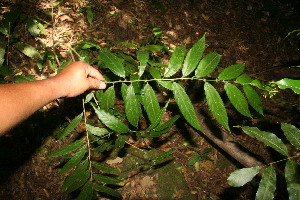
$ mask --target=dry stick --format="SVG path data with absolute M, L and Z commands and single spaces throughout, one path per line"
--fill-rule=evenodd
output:
M 53 41 L 52 49 L 55 59 L 58 65 L 59 66 L 60 66 L 60 62 L 57 55 L 55 51 L 55 43 L 54 32 L 56 23 L 54 17 L 54 0 L 52 3 L 52 43 Z
M 224 139 L 222 140 L 216 137 L 207 125 L 203 122 L 204 116 L 200 115 L 202 114 L 197 114 L 201 125 L 203 128 L 203 135 L 204 135 L 215 144 L 231 156 L 240 163 L 246 167 L 260 166 L 264 166 L 265 164 L 259 161 L 252 156 L 248 153 L 241 150 L 236 143 L 232 142 L 233 141 L 229 139 L 229 136 L 225 133 L 223 133 L 223 137 Z M 199 132 L 198 132 L 189 126 L 186 126 L 188 131 L 193 134 L 199 134 Z

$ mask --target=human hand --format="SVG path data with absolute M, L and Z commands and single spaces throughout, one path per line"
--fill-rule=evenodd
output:
M 97 70 L 91 66 L 83 62 L 79 61 L 78 62 L 74 62 L 69 65 L 53 78 L 53 80 L 59 82 L 59 86 L 61 90 L 61 97 L 74 97 L 81 94 L 82 93 L 89 89 L 105 89 L 106 85 L 104 81 L 105 80 L 101 73 Z

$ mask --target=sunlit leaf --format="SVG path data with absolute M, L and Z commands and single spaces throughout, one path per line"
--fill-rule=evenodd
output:
M 17 42 L 15 45 L 17 49 L 27 56 L 31 58 L 35 57 L 39 59 L 43 59 L 42 58 L 40 54 L 36 49 L 36 48 L 28 44 L 21 42 Z
M 100 174 L 94 174 L 94 177 L 97 181 L 108 184 L 119 184 L 117 183 L 121 182 L 121 180 L 113 177 Z
M 5 60 L 5 56 L 6 44 L 7 46 L 6 42 L 0 39 L 0 66 L 2 66 Z
M 67 136 L 70 132 L 74 130 L 75 127 L 79 124 L 83 117 L 83 113 L 80 114 L 74 118 L 64 130 L 62 134 L 61 134 L 59 138 L 60 140 Z
M 239 76 L 240 76 L 240 74 L 244 71 L 245 65 L 246 64 L 234 64 L 236 65 L 232 65 L 226 68 L 219 74 L 218 78 L 221 80 L 230 80 L 235 78 Z
M 195 76 L 198 77 L 203 77 L 208 75 L 214 71 L 219 63 L 221 57 L 222 56 L 214 52 L 205 56 L 200 62 L 195 72 Z
M 103 61 L 106 66 L 107 67 L 116 75 L 120 77 L 125 78 L 125 70 L 123 65 L 120 61 L 119 58 L 110 52 L 106 50 L 101 50 L 103 51 L 99 51 L 99 59 Z
M 205 34 L 199 41 L 194 44 L 192 48 L 191 48 L 187 54 L 186 58 L 185 58 L 183 66 L 182 71 L 183 76 L 187 76 L 196 69 L 197 66 L 200 60 L 205 49 L 205 43 L 206 45 L 205 38 Z
M 300 172 L 300 167 L 296 162 L 292 160 L 288 160 L 286 164 L 285 171 L 285 177 L 287 185 L 287 189 L 289 194 L 289 200 L 299 200 L 300 198 L 300 184 L 299 179 L 300 181 L 300 175 L 299 170 Z
M 201 127 L 197 116 L 195 112 L 195 110 L 190 100 L 183 87 L 178 84 L 179 83 L 174 82 L 173 85 L 173 89 L 174 97 L 181 112 L 184 117 L 191 126 L 200 131 L 202 131 L 202 127 Z
M 282 129 L 286 137 L 290 142 L 293 146 L 295 146 L 299 151 L 300 149 L 300 130 L 294 126 L 290 124 L 284 123 L 281 124 L 281 129 Z
M 139 50 L 141 51 L 137 51 L 137 58 L 140 62 L 139 67 L 139 74 L 138 74 L 140 78 L 142 76 L 145 70 L 147 63 L 149 59 L 149 52 L 144 50 Z
M 296 80 L 285 78 L 280 80 L 276 82 L 275 82 L 281 90 L 282 89 L 288 89 L 286 88 L 292 89 L 295 93 L 300 94 L 300 80 Z
M 101 99 L 100 104 L 101 109 L 106 110 L 111 109 L 109 108 L 114 108 L 115 102 L 115 94 L 114 85 L 113 85 L 107 89 L 103 94 Z
M 130 131 L 130 130 L 126 125 L 113 115 L 103 110 L 100 110 L 93 106 L 94 109 L 96 114 L 103 124 L 104 124 L 109 128 L 117 132 L 122 133 L 126 133 Z
M 236 82 L 241 84 L 245 84 L 250 83 L 253 81 L 251 77 L 250 76 L 246 74 L 244 74 L 240 75 L 238 78 L 237 76 Z
M 206 82 L 205 83 L 204 88 L 207 101 L 209 108 L 213 115 L 216 119 L 222 126 L 228 130 L 231 130 L 229 129 L 228 118 L 227 113 L 223 102 L 218 92 L 217 91 L 210 83 Z
M 162 50 L 163 48 L 163 46 L 159 45 L 148 45 L 144 47 L 143 46 L 143 50 L 148 50 L 152 52 L 157 52 Z
M 236 109 L 239 112 L 243 115 L 247 117 L 251 117 L 251 114 L 248 107 L 248 103 L 242 92 L 234 85 L 230 83 L 226 83 L 224 88 L 225 88 L 226 93 L 229 99 L 232 104 Z
M 139 126 L 138 125 L 140 115 L 137 113 L 140 113 L 139 106 L 139 102 L 135 94 L 134 89 L 132 84 L 128 87 L 127 92 L 127 94 L 125 100 L 125 110 L 126 116 L 131 125 L 132 125 L 135 127 Z
M 76 141 L 61 148 L 55 151 L 51 152 L 51 154 L 47 157 L 56 157 L 68 154 L 69 153 L 76 150 L 77 149 L 84 143 L 85 139 L 79 139 L 81 140 L 76 140 Z
M 143 105 L 145 109 L 149 119 L 151 122 L 152 123 L 159 117 L 160 111 L 160 107 L 156 96 L 154 91 L 150 85 L 148 84 L 146 84 L 143 89 L 142 91 L 142 95 Z
M 170 77 L 176 73 L 181 67 L 185 57 L 186 53 L 186 47 L 184 46 L 180 46 L 176 48 L 171 57 L 167 68 L 164 74 L 164 77 Z
M 261 131 L 256 127 L 251 127 L 245 126 L 241 129 L 248 135 L 254 137 L 265 144 L 266 145 L 271 147 L 283 155 L 288 156 L 288 152 L 287 148 L 280 138 L 279 138 L 274 134 L 269 132 Z
M 102 137 L 109 135 L 110 133 L 106 128 L 102 128 L 94 126 L 87 124 L 86 123 L 86 127 L 89 133 L 97 136 Z
M 250 85 L 245 84 L 244 86 L 243 84 L 243 89 L 249 102 L 249 103 L 256 111 L 262 115 L 263 115 L 263 111 L 262 102 L 259 95 L 258 94 Z
M 122 199 L 122 197 L 120 193 L 115 190 L 114 190 L 111 188 L 103 185 L 95 184 L 94 183 L 94 188 L 98 191 L 105 193 L 113 197 L 115 197 L 119 199 Z
M 262 176 L 262 178 L 259 184 L 259 187 L 256 194 L 256 200 L 270 200 L 274 198 L 274 194 L 276 187 L 276 173 L 272 166 L 269 166 L 264 172 Z
M 91 181 L 87 181 L 86 183 L 81 190 L 80 194 L 79 195 L 76 199 L 77 200 L 92 200 L 93 198 L 93 183 Z
M 83 158 L 85 154 L 87 149 L 87 145 L 85 145 L 81 147 L 75 154 L 63 167 L 60 172 L 60 174 L 66 173 L 67 172 L 71 169 L 75 167 Z
M 87 95 L 86 96 L 84 103 L 88 103 L 89 102 L 93 99 L 94 95 L 94 94 L 95 93 L 91 92 Z
M 230 175 L 227 180 L 229 185 L 233 186 L 234 187 L 239 187 L 244 185 L 249 182 L 259 173 L 262 168 L 262 166 L 255 166 L 257 167 L 245 168 L 239 169 L 230 174 Z

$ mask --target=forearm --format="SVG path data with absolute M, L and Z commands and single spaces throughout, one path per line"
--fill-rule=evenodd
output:
M 45 80 L 39 81 L 30 82 L 13 84 L 0 85 L 0 135 L 7 131 L 12 127 L 16 125 L 28 117 L 36 111 L 48 103 L 58 98 L 63 96 L 63 92 L 60 85 L 58 81 L 52 79 L 54 78 L 50 78 Z

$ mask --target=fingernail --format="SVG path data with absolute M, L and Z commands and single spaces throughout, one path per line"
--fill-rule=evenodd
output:
M 100 83 L 99 87 L 102 89 L 105 89 L 106 85 L 105 83 Z

